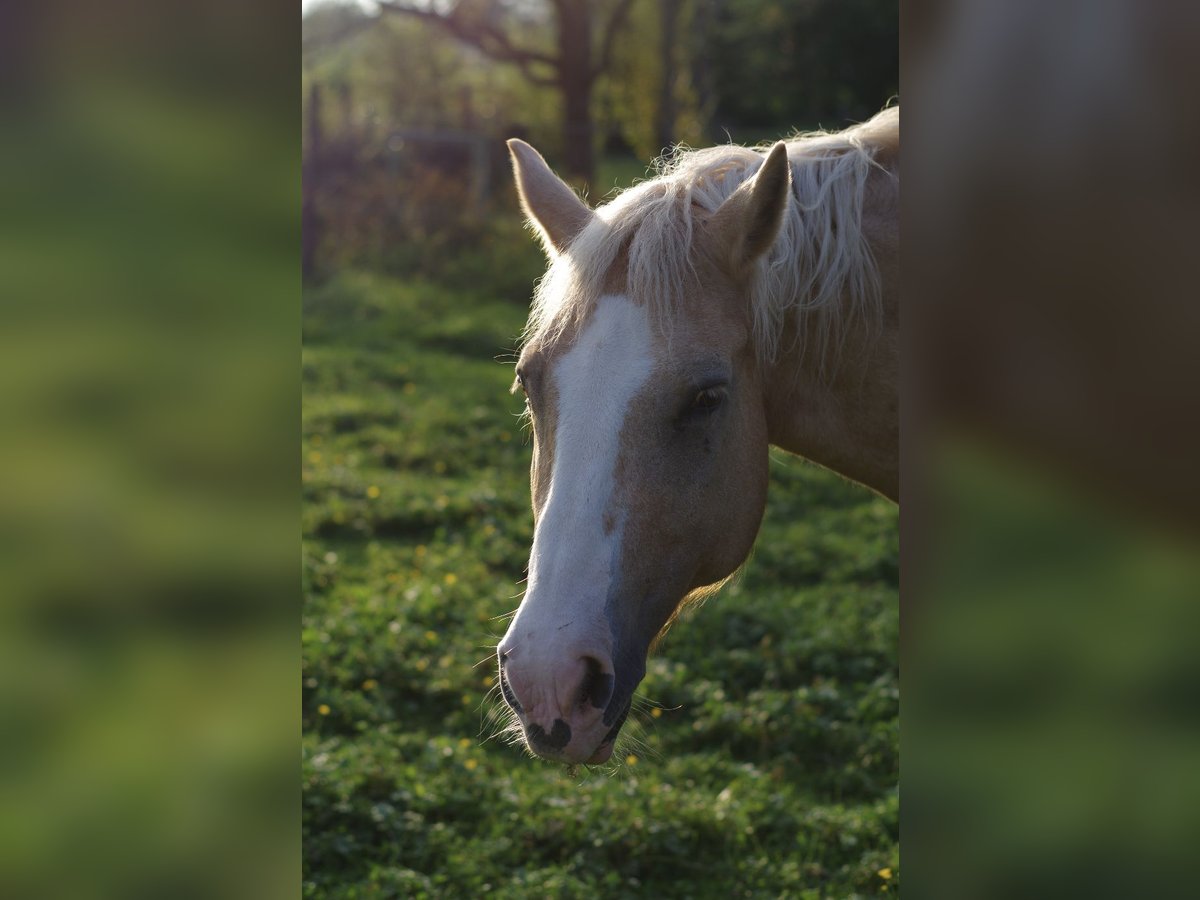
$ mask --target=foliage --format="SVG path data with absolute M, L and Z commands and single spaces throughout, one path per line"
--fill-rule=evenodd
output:
M 530 451 L 516 419 L 521 402 L 507 393 L 512 369 L 496 360 L 514 348 L 524 311 L 489 288 L 346 273 L 306 294 L 304 319 L 303 550 L 304 881 L 306 897 L 677 897 L 894 895 L 898 890 L 897 514 L 892 506 L 810 464 L 781 456 L 771 464 L 772 494 L 754 557 L 739 580 L 678 623 L 651 662 L 629 739 L 610 768 L 571 773 L 489 739 L 485 698 L 493 688 L 493 648 L 517 602 L 531 535 L 527 474 Z
M 524 82 L 517 70 L 493 63 L 426 24 L 401 17 L 365 18 L 353 8 L 334 6 L 306 16 L 302 25 L 311 50 L 306 54 L 302 81 L 306 97 L 311 83 L 348 88 L 352 99 L 351 120 L 371 128 L 428 127 L 472 127 L 497 137 L 515 127 L 528 127 L 527 122 L 553 119 L 553 92 Z M 343 127 L 345 123 L 330 121 L 329 125 Z
M 776 0 L 729 0 L 718 7 L 720 11 L 705 48 L 718 98 L 713 124 L 719 129 L 753 125 L 774 127 L 787 122 L 793 127 L 845 127 L 851 120 L 863 121 L 899 94 L 899 18 L 895 0 L 807 0 L 799 3 Z
M 631 11 L 629 27 L 617 46 L 610 71 L 598 86 L 598 112 L 601 136 L 610 152 L 623 149 L 638 159 L 648 162 L 667 149 L 659 144 L 655 126 L 665 65 L 661 45 L 661 11 L 659 3 L 636 3 Z M 698 146 L 705 141 L 706 124 L 696 85 L 690 77 L 692 71 L 687 65 L 697 34 L 695 23 L 688 17 L 681 23 L 679 44 L 673 48 L 678 70 L 671 92 L 676 106 L 673 142 Z M 685 15 L 694 10 L 696 3 L 685 3 L 681 9 Z
M 311 201 L 305 227 L 313 240 L 314 269 L 327 273 L 350 265 L 441 278 L 427 262 L 453 257 L 463 245 L 478 243 L 480 222 L 491 208 L 511 203 L 504 139 L 516 136 L 533 142 L 560 172 L 579 174 L 564 134 L 565 100 L 556 88 L 528 80 L 519 67 L 494 60 L 433 24 L 403 15 L 368 16 L 360 6 L 334 3 L 312 7 L 303 20 L 303 83 L 306 123 L 306 195 Z M 799 128 L 840 127 L 874 113 L 898 93 L 898 18 L 895 0 L 808 0 L 799 4 L 767 0 L 681 0 L 675 31 L 670 140 L 696 146 L 731 139 L 744 143 L 777 138 Z M 641 0 L 630 7 L 608 68 L 596 78 L 589 109 L 596 141 L 610 157 L 623 155 L 642 167 L 663 150 L 658 120 L 665 75 L 663 5 Z M 473 22 L 485 22 L 520 38 L 521 46 L 552 54 L 556 44 L 551 3 L 474 1 L 454 7 Z M 480 168 L 466 159 L 470 139 L 486 157 L 488 209 L 467 199 Z M 590 179 L 590 195 L 601 197 L 609 187 L 600 173 Z M 597 21 L 608 21 L 616 3 L 597 4 Z M 323 133 L 322 153 L 312 153 L 311 131 Z M 321 88 L 325 98 L 314 113 L 311 88 Z M 403 130 L 422 130 L 424 140 L 402 140 Z M 592 41 L 602 43 L 598 24 Z

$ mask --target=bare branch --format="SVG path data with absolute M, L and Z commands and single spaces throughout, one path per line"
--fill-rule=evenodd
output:
M 557 74 L 560 63 L 558 59 L 543 53 L 514 45 L 507 34 L 490 23 L 476 21 L 468 22 L 458 15 L 458 5 L 445 15 L 426 8 L 420 8 L 388 0 L 378 0 L 377 5 L 381 11 L 411 16 L 436 25 L 461 42 L 471 45 L 496 61 L 511 63 L 519 67 L 526 78 L 537 85 L 552 86 L 557 84 Z M 552 69 L 556 76 L 546 76 L 533 70 L 533 66 L 544 66 Z
M 600 51 L 596 65 L 592 68 L 591 77 L 594 79 L 607 70 L 610 64 L 616 36 L 622 27 L 634 0 L 618 0 L 609 19 L 604 34 Z

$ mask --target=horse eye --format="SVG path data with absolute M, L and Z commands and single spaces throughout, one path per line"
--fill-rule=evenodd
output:
M 692 402 L 692 410 L 699 412 L 710 412 L 719 407 L 724 398 L 725 393 L 723 389 L 714 387 L 704 389 L 698 392 Z
M 517 371 L 515 378 L 515 380 L 512 392 L 514 393 L 518 387 L 527 397 L 527 392 L 524 379 L 521 373 Z

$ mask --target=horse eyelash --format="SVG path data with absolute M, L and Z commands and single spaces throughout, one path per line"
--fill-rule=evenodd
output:
M 517 416 L 518 423 L 521 429 L 522 433 L 528 436 L 532 434 L 532 410 L 527 400 L 524 410 Z

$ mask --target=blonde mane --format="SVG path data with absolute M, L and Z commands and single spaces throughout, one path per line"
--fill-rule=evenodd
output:
M 785 325 L 794 319 L 801 334 L 815 328 L 823 368 L 836 358 L 847 321 L 861 317 L 868 328 L 878 323 L 882 304 L 879 276 L 861 224 L 867 180 L 873 168 L 883 170 L 874 157 L 882 146 L 898 145 L 899 109 L 890 107 L 867 122 L 838 133 L 818 132 L 796 135 L 787 144 L 793 186 L 779 235 L 771 250 L 758 261 L 749 285 L 753 333 L 759 358 L 769 363 L 777 358 Z M 762 165 L 768 145 L 758 148 L 727 145 L 702 150 L 678 149 L 655 163 L 656 177 L 627 189 L 596 209 L 594 219 L 553 262 L 537 286 L 525 335 L 526 339 L 553 337 L 588 314 L 602 293 L 611 267 L 626 249 L 628 289 L 633 301 L 647 303 L 662 322 L 683 304 L 687 274 L 694 272 L 693 233 L 696 208 L 711 214 Z

